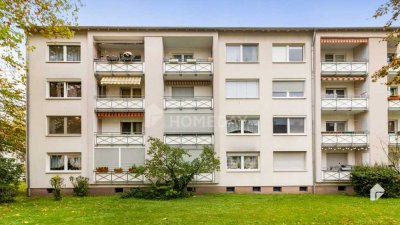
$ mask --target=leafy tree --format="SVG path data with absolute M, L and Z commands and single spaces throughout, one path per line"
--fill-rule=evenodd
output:
M 188 194 L 186 190 L 188 185 L 193 179 L 196 174 L 203 173 L 212 172 L 219 169 L 220 162 L 212 148 L 208 147 L 204 147 L 203 151 L 199 157 L 191 161 L 187 160 L 188 155 L 187 151 L 179 147 L 173 147 L 165 144 L 159 139 L 150 137 L 149 141 L 151 145 L 148 150 L 148 154 L 150 159 L 145 162 L 144 166 L 137 167 L 136 172 L 136 177 L 143 175 L 147 180 L 151 182 L 150 190 L 136 189 L 124 196 L 126 197 L 130 196 L 144 198 L 165 199 L 178 198 L 187 196 Z
M 17 193 L 20 177 L 22 173 L 22 165 L 17 163 L 16 163 L 14 159 L 11 159 L 5 158 L 0 155 L 0 203 L 8 202 L 12 202 Z
M 69 38 L 74 34 L 70 27 L 77 24 L 77 16 L 78 10 L 81 5 L 80 0 L 2 0 L 0 3 L 0 111 L 0 153 L 5 152 L 18 152 L 23 155 L 25 143 L 25 74 L 26 69 L 23 55 L 26 46 L 26 51 L 31 51 L 35 48 L 24 42 L 33 34 L 37 33 L 48 39 Z
M 400 13 L 400 0 L 387 0 L 387 2 L 383 4 L 375 11 L 374 18 L 378 18 L 384 16 L 390 16 L 385 25 L 384 30 L 388 31 L 388 36 L 383 40 L 393 42 L 397 47 L 400 41 L 400 32 L 398 28 L 393 28 L 392 26 L 394 22 L 396 22 L 398 17 Z M 373 74 L 372 78 L 374 82 L 389 75 L 389 70 L 393 70 L 398 71 L 393 78 L 387 80 L 387 84 L 390 85 L 396 84 L 400 84 L 400 70 L 398 70 L 400 68 L 400 57 L 396 56 L 387 64 Z

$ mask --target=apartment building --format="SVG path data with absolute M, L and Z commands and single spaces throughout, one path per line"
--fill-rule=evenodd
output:
M 29 43 L 37 48 L 28 54 L 28 187 L 32 195 L 41 195 L 50 192 L 49 178 L 57 174 L 68 180 L 69 176 L 89 176 L 91 193 L 106 194 L 118 192 L 134 187 L 146 185 L 147 181 L 142 177 L 135 177 L 131 166 L 142 165 L 148 157 L 146 153 L 148 137 L 156 137 L 171 145 L 181 146 L 189 151 L 188 160 L 199 155 L 205 145 L 212 146 L 221 160 L 221 171 L 196 175 L 190 187 L 198 193 L 211 192 L 268 193 L 321 193 L 350 192 L 349 177 L 353 165 L 387 163 L 391 146 L 398 146 L 398 122 L 400 118 L 400 99 L 397 86 L 387 87 L 384 80 L 373 83 L 370 76 L 399 52 L 395 44 L 382 40 L 385 35 L 381 28 L 210 28 L 134 27 L 79 27 L 73 39 L 47 40 L 37 35 L 30 36 Z M 66 181 L 67 190 L 72 186 Z

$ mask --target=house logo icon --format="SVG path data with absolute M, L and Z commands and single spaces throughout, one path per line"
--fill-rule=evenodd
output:
M 374 187 L 370 189 L 370 199 L 371 201 L 375 201 L 379 199 L 383 195 L 385 191 L 379 184 L 375 184 L 375 186 Z

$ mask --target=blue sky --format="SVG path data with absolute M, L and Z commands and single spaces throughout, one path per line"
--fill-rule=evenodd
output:
M 79 15 L 79 25 L 135 26 L 209 26 L 213 27 L 224 26 L 232 27 L 236 26 L 269 27 L 295 27 L 356 26 L 380 26 L 384 25 L 385 19 L 376 19 L 372 18 L 374 11 L 387 0 L 82 0 L 84 5 Z

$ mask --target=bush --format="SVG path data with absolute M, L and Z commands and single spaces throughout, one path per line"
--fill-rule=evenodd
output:
M 375 166 L 355 166 L 351 174 L 351 180 L 354 190 L 358 195 L 365 196 L 370 196 L 370 189 L 377 183 L 381 185 L 385 190 L 383 197 L 393 198 L 396 197 L 400 197 L 400 175 L 397 171 L 392 168 L 388 166 L 383 165 Z
M 14 159 L 10 159 L 0 156 L 0 203 L 12 202 L 14 201 L 14 197 L 17 195 L 18 191 L 18 187 L 20 179 L 22 172 L 22 165 L 17 163 L 16 163 Z
M 50 183 L 53 189 L 53 193 L 54 199 L 58 201 L 62 199 L 62 192 L 61 188 L 63 187 L 64 183 L 64 179 L 57 175 L 50 179 Z
M 73 186 L 73 191 L 75 196 L 83 197 L 88 195 L 89 185 L 89 178 L 85 177 L 79 176 L 75 178 L 72 176 L 69 178 Z
M 148 188 L 133 188 L 129 191 L 121 194 L 121 198 L 132 198 L 130 197 L 143 199 L 162 200 L 168 200 L 172 199 L 183 198 L 192 196 L 192 193 L 187 191 L 179 192 L 173 189 L 170 185 L 166 185 L 160 186 L 153 185 Z

